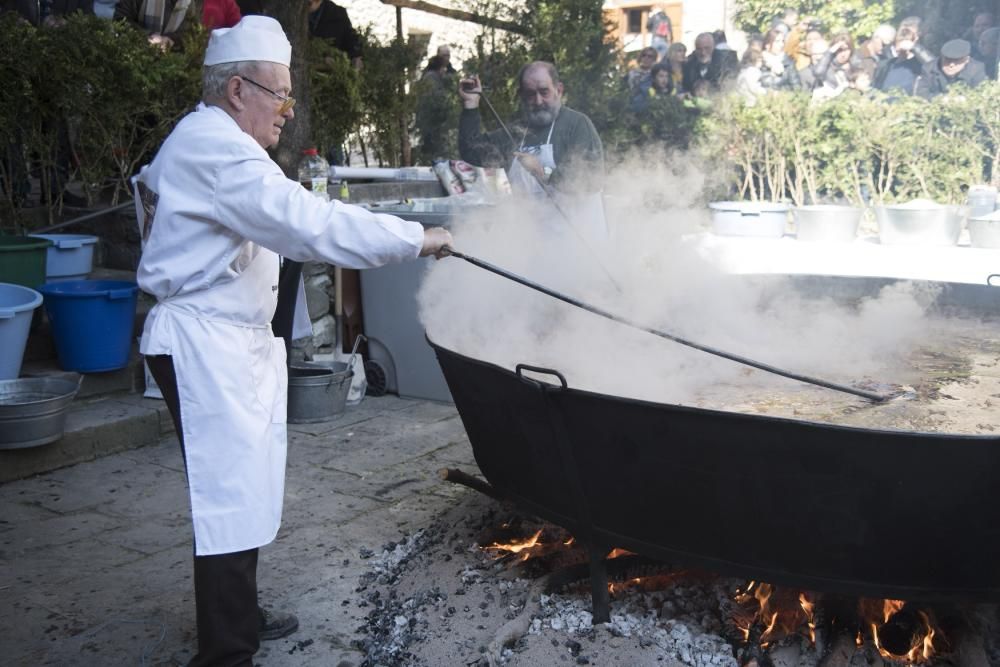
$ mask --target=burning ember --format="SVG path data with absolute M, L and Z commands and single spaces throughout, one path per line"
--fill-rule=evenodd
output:
M 842 608 L 826 608 L 817 594 L 778 587 L 762 582 L 753 581 L 736 589 L 731 598 L 729 621 L 735 626 L 734 643 L 741 643 L 744 651 L 750 646 L 763 651 L 800 642 L 820 654 L 828 648 L 821 643 L 817 646 L 819 632 L 849 634 L 858 647 L 873 646 L 884 659 L 907 664 L 929 663 L 936 653 L 935 640 L 943 635 L 933 621 L 930 613 L 898 600 L 861 599 Z M 586 552 L 573 538 L 559 528 L 546 524 L 526 536 L 515 536 L 494 540 L 480 548 L 498 559 L 524 563 L 530 560 L 545 563 L 554 558 L 564 562 L 586 562 Z M 612 598 L 667 590 L 686 581 L 705 578 L 705 574 L 661 567 L 650 573 L 629 572 L 626 565 L 625 575 L 607 585 Z M 609 563 L 628 557 L 637 558 L 632 552 L 616 547 L 605 557 Z M 506 523 L 501 526 L 501 533 L 528 532 L 521 527 Z M 817 618 L 822 606 L 826 617 L 822 629 Z
M 796 634 L 805 634 L 814 644 L 816 627 L 813 615 L 814 603 L 808 599 L 805 593 L 795 593 L 785 589 L 776 589 L 771 585 L 766 583 L 750 582 L 745 588 L 737 591 L 734 597 L 740 611 L 735 614 L 733 619 L 746 642 L 751 642 L 755 627 L 763 629 L 755 639 L 764 649 L 773 641 L 785 639 Z
M 542 536 L 543 530 L 539 529 L 536 533 L 526 540 L 502 544 L 494 542 L 493 544 L 483 547 L 484 551 L 496 551 L 498 556 L 520 555 L 520 561 L 526 561 L 532 557 L 532 550 L 536 547 L 541 546 L 539 540 Z
M 450 664 L 509 666 L 568 664 L 623 665 L 673 664 L 682 667 L 981 667 L 1000 664 L 1000 617 L 995 606 L 944 602 L 931 608 L 897 600 L 856 599 L 789 589 L 758 581 L 749 583 L 697 570 L 684 571 L 621 549 L 608 554 L 604 565 L 609 581 L 608 621 L 595 624 L 588 550 L 562 528 L 530 517 L 507 513 L 502 524 L 495 508 L 480 500 L 485 508 L 477 522 L 467 519 L 467 507 L 456 505 L 436 525 L 399 543 L 390 543 L 380 556 L 367 553 L 370 571 L 361 579 L 359 607 L 366 607 L 365 638 L 358 644 L 369 655 L 364 665 L 404 666 Z
M 935 654 L 934 639 L 941 634 L 932 621 L 928 613 L 898 600 L 875 600 L 861 598 L 857 603 L 854 618 L 845 613 L 842 618 L 830 618 L 831 623 L 843 631 L 856 626 L 856 646 L 861 647 L 869 639 L 883 658 L 913 664 L 928 662 Z M 733 620 L 742 635 L 744 643 L 755 643 L 766 650 L 773 642 L 785 641 L 797 635 L 806 637 L 815 649 L 817 641 L 817 624 L 815 616 L 817 601 L 812 594 L 774 587 L 767 583 L 750 582 L 746 587 L 737 590 L 733 598 L 736 603 Z
M 938 633 L 926 611 L 909 608 L 905 602 L 896 600 L 875 600 L 861 599 L 859 603 L 859 614 L 865 622 L 865 627 L 870 630 L 872 638 L 881 655 L 886 658 L 916 663 L 930 660 L 935 653 L 934 638 Z

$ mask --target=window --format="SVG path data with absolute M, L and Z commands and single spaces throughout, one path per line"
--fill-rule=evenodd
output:
M 644 9 L 630 9 L 626 10 L 627 18 L 627 28 L 626 32 L 631 33 L 641 33 L 643 26 L 643 19 Z

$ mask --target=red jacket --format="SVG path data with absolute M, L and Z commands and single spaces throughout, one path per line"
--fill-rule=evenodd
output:
M 241 14 L 240 9 L 235 0 L 204 0 L 202 19 L 202 23 L 209 31 L 218 28 L 229 28 L 234 26 L 241 20 Z

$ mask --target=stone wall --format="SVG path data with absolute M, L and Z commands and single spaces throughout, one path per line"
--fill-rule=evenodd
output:
M 336 324 L 332 309 L 332 304 L 334 297 L 333 266 L 318 262 L 306 262 L 303 266 L 303 279 L 305 287 L 306 300 L 313 331 L 312 337 L 293 341 L 291 356 L 293 360 L 299 361 L 311 359 L 315 354 L 329 354 L 333 352 L 337 339 Z

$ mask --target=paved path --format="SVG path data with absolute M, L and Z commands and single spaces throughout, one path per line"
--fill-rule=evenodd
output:
M 159 443 L 0 486 L 0 654 L 4 665 L 171 665 L 188 655 L 195 639 L 191 559 L 191 533 L 183 466 L 176 439 L 168 436 Z M 378 551 L 383 544 L 420 528 L 466 490 L 440 482 L 435 471 L 449 465 L 476 471 L 464 429 L 453 406 L 386 397 L 366 400 L 333 423 L 291 426 L 283 526 L 275 543 L 262 550 L 259 571 L 260 596 L 263 604 L 295 612 L 302 623 L 299 632 L 284 640 L 264 644 L 256 662 L 266 667 L 337 666 L 343 659 L 357 665 L 363 656 L 350 647 L 361 620 L 352 595 L 359 575 L 367 568 L 359 553 L 362 548 Z

